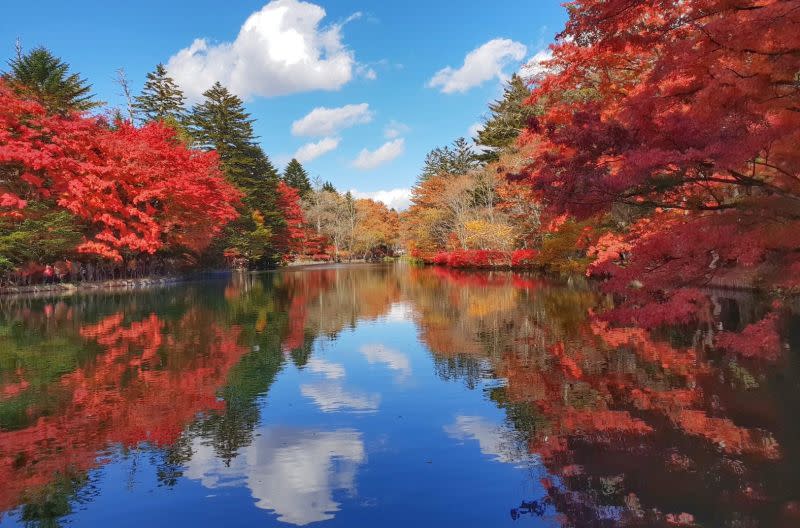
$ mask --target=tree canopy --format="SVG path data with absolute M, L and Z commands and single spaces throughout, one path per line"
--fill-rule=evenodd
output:
M 186 120 L 185 97 L 182 90 L 168 74 L 164 65 L 159 63 L 153 71 L 147 74 L 146 81 L 140 95 L 136 96 L 133 108 L 145 122 L 157 120 L 182 123 Z
M 70 66 L 44 47 L 38 47 L 27 53 L 21 54 L 9 61 L 9 71 L 2 76 L 9 87 L 24 97 L 33 99 L 52 112 L 85 111 L 98 107 L 102 104 L 94 99 L 90 85 L 78 74 L 70 71 Z

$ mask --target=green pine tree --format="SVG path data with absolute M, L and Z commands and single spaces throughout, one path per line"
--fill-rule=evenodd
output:
M 449 160 L 449 173 L 455 175 L 464 175 L 476 168 L 479 164 L 477 157 L 468 141 L 464 137 L 459 137 L 453 142 L 451 150 L 452 154 Z
M 486 162 L 496 161 L 501 151 L 514 146 L 520 132 L 537 113 L 537 108 L 524 104 L 530 95 L 530 91 L 525 81 L 519 76 L 514 74 L 506 85 L 502 98 L 489 104 L 491 114 L 480 131 L 475 141 L 479 146 L 486 147 L 478 157 L 481 161 Z
M 145 122 L 157 120 L 180 123 L 185 121 L 185 97 L 182 91 L 175 82 L 168 74 L 163 64 L 158 64 L 153 72 L 147 73 L 147 79 L 140 95 L 135 98 L 134 108 Z
M 438 147 L 429 152 L 426 156 L 424 163 L 423 169 L 419 177 L 419 181 L 424 181 L 434 176 L 444 174 L 455 175 L 457 176 L 466 174 L 477 167 L 479 163 L 478 158 L 465 138 L 461 137 L 452 142 L 452 146 Z
M 70 111 L 86 111 L 103 104 L 95 100 L 89 84 L 76 73 L 70 73 L 69 65 L 43 47 L 38 47 L 26 54 L 20 54 L 9 62 L 10 70 L 3 75 L 4 80 L 18 93 L 38 101 L 50 111 L 56 113 L 62 113 Z
M 284 183 L 298 190 L 301 197 L 306 197 L 312 191 L 312 187 L 307 172 L 299 161 L 293 158 L 286 167 L 282 176 Z
M 330 181 L 325 181 L 327 182 L 324 182 L 321 188 L 322 191 L 338 194 L 338 192 L 335 187 Z
M 217 82 L 203 94 L 205 100 L 193 108 L 189 121 L 191 135 L 199 148 L 217 151 L 224 171 L 229 180 L 245 192 L 245 203 L 267 215 L 275 209 L 275 191 L 279 178 L 277 171 L 256 141 L 250 116 L 245 110 L 242 100 Z
M 279 179 L 277 171 L 256 141 L 250 116 L 245 110 L 242 100 L 219 83 L 215 84 L 203 94 L 205 100 L 193 107 L 189 120 L 189 130 L 195 144 L 199 148 L 217 151 L 223 171 L 230 182 L 237 186 L 244 194 L 243 202 L 244 206 L 240 219 L 229 226 L 228 242 L 245 239 L 252 240 L 255 232 L 266 228 L 273 231 L 282 221 L 276 207 L 276 189 Z M 253 220 L 255 211 L 264 217 L 264 226 L 256 225 Z M 252 248 L 246 252 L 252 253 Z M 271 254 L 266 250 L 265 255 Z

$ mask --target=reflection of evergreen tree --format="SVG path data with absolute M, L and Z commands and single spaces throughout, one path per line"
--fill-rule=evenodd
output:
M 435 373 L 442 379 L 446 381 L 461 380 L 469 389 L 473 389 L 477 387 L 481 380 L 487 378 L 487 372 L 482 366 L 482 359 L 466 355 L 448 356 L 441 356 L 433 355 Z
M 315 336 L 306 330 L 302 346 L 291 351 L 290 355 L 294 364 L 298 368 L 303 368 L 308 362 L 312 354 Z
M 57 474 L 51 483 L 38 490 L 33 491 L 21 508 L 20 518 L 26 526 L 40 528 L 56 528 L 61 526 L 61 519 L 73 511 L 73 502 L 81 500 L 79 494 L 86 495 L 88 490 L 84 487 L 90 482 L 85 473 L 71 475 Z
M 258 397 L 266 393 L 283 365 L 283 356 L 278 342 L 273 342 L 271 348 L 266 341 L 274 341 L 277 334 L 269 331 L 264 333 L 271 335 L 259 344 L 259 350 L 255 350 L 243 357 L 230 376 L 227 384 L 219 394 L 225 401 L 225 410 L 218 414 L 211 415 L 203 425 L 203 435 L 210 438 L 218 455 L 228 464 L 237 454 L 239 450 L 252 442 L 253 432 L 260 419 Z

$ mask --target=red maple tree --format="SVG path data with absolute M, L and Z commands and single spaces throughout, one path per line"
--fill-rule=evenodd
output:
M 238 216 L 235 207 L 241 194 L 225 181 L 220 171 L 216 153 L 191 150 L 177 139 L 175 131 L 162 123 L 154 122 L 139 128 L 123 121 L 111 128 L 104 119 L 77 114 L 49 115 L 39 103 L 22 99 L 0 82 L 0 190 L 0 214 L 23 217 L 29 199 L 52 200 L 57 206 L 67 209 L 86 223 L 86 237 L 77 250 L 120 261 L 123 253 L 153 253 L 167 247 L 195 251 L 204 249 L 225 224 Z
M 624 229 L 617 258 L 606 258 L 598 271 L 611 278 L 605 287 L 624 301 L 615 318 L 648 326 L 697 319 L 706 307 L 700 287 L 733 281 L 732 276 L 756 278 L 787 288 L 800 284 L 797 248 L 800 244 L 800 89 L 797 74 L 800 69 L 800 0 L 657 0 L 577 0 L 568 4 L 569 20 L 546 65 L 548 72 L 538 80 L 529 102 L 542 110 L 520 139 L 534 153 L 524 175 L 555 215 L 566 213 L 577 217 L 614 216 Z

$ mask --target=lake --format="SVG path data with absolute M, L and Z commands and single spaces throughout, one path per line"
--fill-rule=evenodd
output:
M 80 293 L 65 297 L 0 298 L 0 526 L 387 526 L 800 526 L 800 407 L 797 328 L 788 328 L 786 356 L 768 364 L 713 354 L 701 329 L 680 329 L 651 334 L 639 329 L 612 328 L 595 315 L 610 302 L 582 282 L 563 283 L 511 272 L 463 272 L 399 264 L 301 268 L 188 282 L 146 291 Z M 724 324 L 742 327 L 757 308 L 750 299 L 732 294 L 717 300 Z

